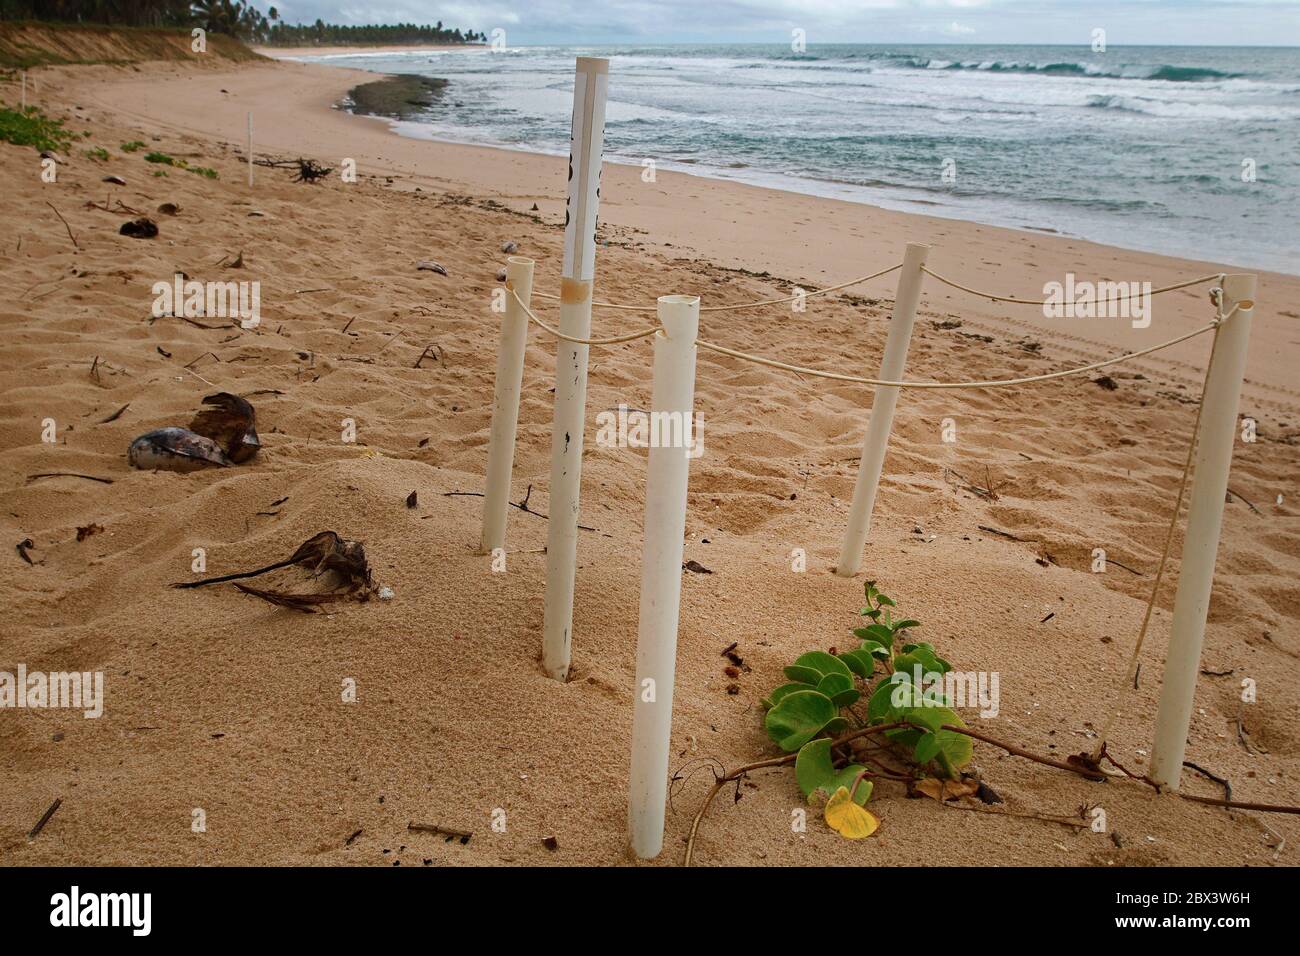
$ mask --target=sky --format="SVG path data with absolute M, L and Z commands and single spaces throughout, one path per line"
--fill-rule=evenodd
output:
M 508 45 L 548 44 L 790 42 L 791 30 L 804 29 L 808 43 L 931 43 L 1088 45 L 1095 29 L 1105 29 L 1107 45 L 1300 45 L 1300 0 L 943 0 L 483 0 L 279 0 L 274 4 L 286 22 L 373 23 L 435 23 L 490 33 L 502 28 Z M 265 14 L 269 0 L 250 0 Z

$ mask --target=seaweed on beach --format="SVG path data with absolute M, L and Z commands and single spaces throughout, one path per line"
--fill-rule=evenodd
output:
M 352 112 L 398 119 L 410 119 L 441 103 L 449 83 L 448 79 L 413 75 L 399 75 L 360 85 L 349 91 L 348 97 L 352 105 Z

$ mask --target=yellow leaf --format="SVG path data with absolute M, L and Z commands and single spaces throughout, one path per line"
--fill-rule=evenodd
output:
M 848 839 L 861 839 L 871 836 L 879 826 L 879 819 L 855 803 L 846 787 L 840 786 L 829 800 L 824 808 L 824 816 L 828 825 Z

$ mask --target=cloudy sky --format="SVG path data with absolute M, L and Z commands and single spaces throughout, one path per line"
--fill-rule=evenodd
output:
M 287 22 L 378 23 L 434 23 L 486 31 L 505 29 L 508 44 L 568 43 L 737 42 L 788 42 L 792 28 L 804 29 L 809 42 L 944 43 L 1032 43 L 1087 44 L 1094 28 L 1105 28 L 1108 44 L 1300 45 L 1300 0 L 952 0 L 483 0 L 280 0 L 274 4 Z M 251 0 L 264 13 L 270 0 Z

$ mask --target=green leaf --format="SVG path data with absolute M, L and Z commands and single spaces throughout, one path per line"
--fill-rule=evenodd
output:
M 880 606 L 896 607 L 896 603 L 890 598 L 882 594 L 877 593 L 877 604 Z
M 893 643 L 893 632 L 883 624 L 873 624 L 866 627 L 853 629 L 854 635 L 864 640 L 869 640 L 878 643 L 884 647 L 891 647 Z
M 840 787 L 852 790 L 854 781 L 864 768 L 856 764 L 851 764 L 839 770 L 834 769 L 831 753 L 832 741 L 824 738 L 809 742 L 800 748 L 795 765 L 796 779 L 802 792 L 810 802 L 817 791 L 823 791 L 828 798 Z M 862 780 L 854 793 L 854 802 L 860 806 L 866 803 L 872 791 L 871 781 Z
M 894 680 L 892 676 L 879 682 L 868 703 L 868 718 L 870 723 L 878 723 L 901 719 L 908 711 L 921 703 L 920 695 L 908 679 L 902 678 Z
M 837 708 L 828 697 L 812 689 L 789 692 L 766 714 L 765 725 L 770 737 L 786 752 L 796 751 L 836 721 Z
M 949 708 L 923 705 L 908 709 L 903 718 L 926 727 L 928 731 L 916 738 L 914 756 L 918 763 L 925 763 L 932 760 L 937 761 L 947 775 L 954 778 L 959 776 L 959 770 L 973 758 L 973 743 L 968 736 L 941 728 L 945 725 L 961 727 L 966 725 L 955 712 Z
M 785 675 L 791 679 L 816 686 L 826 674 L 840 674 L 851 679 L 852 673 L 848 666 L 833 655 L 822 651 L 812 651 L 802 655 L 791 665 L 784 669 Z
M 905 644 L 901 651 L 895 658 L 895 670 L 904 671 L 911 675 L 915 666 L 920 665 L 923 674 L 934 673 L 943 674 L 952 668 L 947 662 L 937 656 L 932 646 L 926 643 Z
M 799 682 L 807 689 L 815 688 L 824 674 L 814 668 L 797 665 L 790 665 L 783 668 L 783 673 L 788 679 Z
M 885 736 L 892 741 L 905 747 L 914 748 L 923 735 L 922 732 L 913 728 L 901 728 L 885 732 Z
M 861 648 L 840 655 L 840 659 L 858 676 L 866 680 L 872 677 L 875 667 L 875 659 L 867 649 L 867 645 L 865 641 Z
M 766 708 L 770 708 L 776 705 L 783 698 L 790 693 L 801 690 L 806 690 L 810 689 L 808 684 L 802 683 L 789 683 L 777 687 L 772 691 L 768 697 L 763 699 L 762 703 Z
M 965 735 L 942 729 L 935 734 L 939 741 L 939 751 L 937 755 L 937 760 L 944 769 L 949 777 L 956 778 L 960 776 L 960 770 L 973 758 L 973 741 Z
M 905 620 L 893 622 L 892 627 L 894 631 L 899 631 L 908 628 L 920 627 L 921 623 L 913 619 L 903 619 Z
M 868 701 L 868 721 L 873 724 L 883 722 L 891 709 L 890 695 L 892 691 L 892 687 L 888 679 L 882 679 L 876 687 Z
M 919 763 L 923 764 L 933 759 L 938 755 L 940 748 L 940 741 L 934 732 L 926 732 L 916 744 L 914 752 L 914 759 Z
M 922 725 L 932 732 L 938 732 L 944 725 L 961 726 L 966 726 L 960 717 L 952 710 L 946 707 L 924 704 L 919 693 L 916 697 L 915 705 L 908 707 L 903 715 L 903 719 Z
M 837 673 L 825 675 L 816 687 L 818 691 L 831 699 L 837 707 L 848 707 L 857 701 L 861 695 L 854 687 L 852 677 Z

